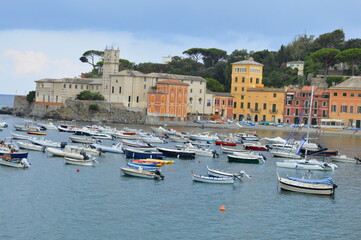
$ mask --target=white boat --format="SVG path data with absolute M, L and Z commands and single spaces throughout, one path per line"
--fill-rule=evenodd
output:
M 260 140 L 263 140 L 265 144 L 285 144 L 286 142 L 286 140 L 280 137 L 270 138 L 265 137 Z
M 8 126 L 9 125 L 5 122 L 0 122 L 0 128 L 7 128 Z
M 17 145 L 22 149 L 26 149 L 31 150 L 44 152 L 45 151 L 45 147 L 40 145 L 37 145 L 25 142 L 19 141 L 17 141 Z
M 80 160 L 86 160 L 91 158 L 91 156 L 85 152 L 80 150 L 76 148 L 72 148 L 70 147 L 72 146 L 68 145 L 63 149 L 48 147 L 45 150 L 55 156 L 67 157 Z
M 45 137 L 42 137 L 38 138 L 29 138 L 29 142 L 30 140 L 33 144 L 40 145 L 46 147 L 50 147 L 61 148 L 66 147 L 64 146 L 68 143 L 64 142 L 56 142 L 45 138 Z
M 289 151 L 293 150 L 296 151 L 297 149 L 295 145 L 289 144 L 273 144 L 271 145 L 267 145 L 272 149 L 277 149 L 285 151 Z
M 328 171 L 332 171 L 339 167 L 336 165 L 332 163 L 323 162 L 313 159 L 302 159 L 300 160 L 284 160 L 284 162 L 276 162 L 276 166 L 278 167 L 294 169 L 301 170 L 309 170 Z
M 57 126 L 55 126 L 53 122 L 49 119 L 47 122 L 43 123 L 37 123 L 37 125 L 41 126 L 47 129 L 48 130 L 56 130 L 58 129 Z
M 151 127 L 152 131 L 157 134 L 160 135 L 164 135 L 167 130 L 164 128 L 160 126 L 157 128 L 155 127 Z
M 138 169 L 132 168 L 120 168 L 124 175 L 137 177 L 151 179 L 159 180 L 163 180 L 164 178 L 164 177 L 160 172 L 160 171 L 155 172 L 151 172 L 145 171 L 141 168 L 143 167 L 139 167 Z
M 91 155 L 101 155 L 102 152 L 95 148 L 90 146 L 91 145 L 85 144 L 77 146 L 73 145 L 67 145 L 69 148 L 78 150 L 79 151 L 83 151 Z
M 140 138 L 143 142 L 147 143 L 151 143 L 155 144 L 157 143 L 161 144 L 166 142 L 165 141 L 158 137 L 147 135 L 143 136 L 140 137 Z
M 275 150 L 271 151 L 271 152 L 274 158 L 275 157 L 285 158 L 296 159 L 301 159 L 301 156 L 293 152 L 287 151 L 278 150 Z
M 18 134 L 16 134 L 11 132 L 12 138 L 14 139 L 23 140 L 27 140 L 31 137 L 29 136 Z
M 66 157 L 64 157 L 66 165 L 67 164 L 82 166 L 94 166 L 94 163 L 97 161 L 94 159 L 82 160 Z
M 235 177 L 211 177 L 194 174 L 192 174 L 192 177 L 193 181 L 206 183 L 223 184 L 234 184 L 235 180 Z
M 33 125 L 35 124 L 31 121 L 26 121 L 24 125 L 14 125 L 15 130 L 19 131 L 34 132 L 40 132 L 40 127 Z
M 194 145 L 191 143 L 186 143 L 182 145 L 176 145 L 176 148 L 179 150 L 186 150 L 193 151 L 199 156 L 214 157 L 218 157 L 219 155 L 216 150 L 206 149 Z
M 185 142 L 189 141 L 189 139 L 181 136 L 175 135 L 170 135 L 169 138 L 172 142 Z
M 207 166 L 208 175 L 212 177 L 233 177 L 235 176 L 241 180 L 242 177 L 245 176 L 250 179 L 251 177 L 244 172 L 246 171 L 241 170 L 240 172 L 236 173 L 229 173 L 217 170 L 211 169 Z
M 232 153 L 237 152 L 250 153 L 250 151 L 248 150 L 234 148 L 224 147 L 222 144 L 221 146 L 222 152 L 228 154 L 234 154 Z
M 113 136 L 109 134 L 105 133 L 104 133 L 97 132 L 93 134 L 92 137 L 96 139 L 111 140 L 113 139 Z
M 108 146 L 95 143 L 94 143 L 90 145 L 97 149 L 102 151 L 103 152 L 117 153 L 118 154 L 124 153 L 122 149 L 122 143 L 113 144 L 112 146 Z
M 321 180 L 315 179 L 298 178 L 290 177 L 284 178 L 280 177 L 278 173 L 277 172 L 277 176 L 280 188 L 283 190 L 310 194 L 325 195 L 329 195 L 329 196 L 333 195 L 337 186 L 333 182 L 332 178 L 326 178 Z
M 219 139 L 220 138 L 216 135 L 210 135 L 210 133 L 208 132 L 203 132 L 205 133 L 201 133 L 195 134 L 190 136 L 190 139 L 196 141 L 214 141 Z
M 338 162 L 355 163 L 361 163 L 360 161 L 361 160 L 356 157 L 352 158 L 348 157 L 345 155 L 339 155 L 335 156 L 330 156 L 330 160 L 333 161 Z
M 264 155 L 257 153 L 251 152 L 249 153 L 235 152 L 232 154 L 227 155 L 228 157 L 228 161 L 232 162 L 249 163 L 265 163 L 266 158 Z
M 79 136 L 73 135 L 75 136 L 69 136 L 69 139 L 74 143 L 86 143 L 88 144 L 95 143 L 97 140 L 93 138 L 85 136 Z
M 10 158 L 12 157 L 8 156 L 2 155 L 4 156 L 0 156 L 0 165 L 9 166 L 9 167 L 22 168 L 29 168 L 31 166 L 27 160 L 26 158 L 18 159 Z

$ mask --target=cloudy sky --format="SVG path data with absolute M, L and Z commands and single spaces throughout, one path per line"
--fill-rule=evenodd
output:
M 297 34 L 317 35 L 342 28 L 346 35 L 346 39 L 361 38 L 361 16 L 359 12 L 361 8 L 361 1 L 353 0 L 337 1 L 333 0 L 323 1 L 312 0 L 297 1 L 275 0 L 254 0 L 250 1 L 238 0 L 133 0 L 129 1 L 115 0 L 13 0 L 2 1 L 0 19 L 0 94 L 25 94 L 35 88 L 34 81 L 45 78 L 77 77 L 82 72 L 91 71 L 90 65 L 79 62 L 79 57 L 87 50 L 103 50 L 107 46 L 119 47 L 121 57 L 136 63 L 145 62 L 161 62 L 163 56 L 182 56 L 183 51 L 192 47 L 217 48 L 225 50 L 229 53 L 236 49 L 259 50 L 267 49 L 278 50 L 281 44 L 288 44 Z

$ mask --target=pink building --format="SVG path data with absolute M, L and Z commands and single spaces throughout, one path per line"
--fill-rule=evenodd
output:
M 306 86 L 301 89 L 287 89 L 286 94 L 284 109 L 284 122 L 291 123 L 308 124 L 309 112 L 310 108 L 309 104 L 310 104 L 312 88 L 311 86 Z M 311 125 L 320 125 L 320 119 L 328 118 L 329 114 L 329 103 L 330 91 L 325 89 L 319 89 L 318 87 L 314 87 L 314 93 L 312 110 L 311 115 Z
M 228 119 L 232 119 L 233 117 L 233 98 L 234 98 L 231 94 L 222 92 L 211 92 L 214 94 L 213 101 L 214 101 L 213 108 L 213 112 L 214 116 L 222 117 Z

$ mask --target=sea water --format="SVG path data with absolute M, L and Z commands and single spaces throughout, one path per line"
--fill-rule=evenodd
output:
M 198 157 L 194 160 L 173 159 L 176 163 L 162 167 L 165 180 L 159 181 L 124 176 L 118 168 L 126 166 L 127 160 L 123 154 L 106 153 L 97 158 L 99 164 L 94 167 L 83 167 L 64 164 L 63 158 L 50 156 L 46 153 L 29 151 L 30 169 L 18 169 L 0 166 L 0 239 L 22 240 L 27 239 L 61 240 L 66 239 L 78 240 L 101 239 L 293 239 L 315 239 L 319 240 L 340 239 L 361 239 L 361 231 L 359 225 L 361 221 L 361 177 L 361 165 L 346 163 L 336 163 L 340 168 L 333 172 L 314 172 L 319 178 L 332 177 L 338 186 L 333 197 L 309 195 L 279 190 L 276 174 L 301 177 L 304 171 L 276 168 L 276 161 L 283 160 L 273 158 L 269 152 L 262 152 L 268 157 L 265 164 L 256 164 L 228 163 L 226 154 L 220 154 L 219 158 Z M 224 185 L 197 183 L 192 181 L 191 172 L 207 175 L 206 167 L 231 172 L 245 171 L 252 178 L 230 185 Z M 339 149 L 341 153 L 350 156 L 360 155 L 359 147 L 361 143 L 361 136 L 337 136 L 329 137 L 320 135 L 318 141 L 330 149 Z M 22 123 L 24 119 L 6 116 L 9 127 L 0 133 L 0 139 L 10 136 L 13 124 Z M 47 138 L 57 141 L 68 141 L 69 133 L 47 130 Z M 287 132 L 273 131 L 271 126 L 270 130 L 258 131 L 259 137 L 287 137 Z M 196 129 L 188 129 L 188 131 L 215 131 L 216 129 Z M 227 134 L 236 130 L 216 130 Z M 103 144 L 111 145 L 114 141 L 104 140 Z M 227 211 L 219 210 L 223 204 Z M 220 153 L 219 145 L 213 147 Z M 140 126 L 145 130 L 151 130 L 144 126 Z M 165 146 L 175 146 L 172 142 Z
M 13 107 L 14 97 L 14 95 L 0 94 L 0 108 L 5 107 Z

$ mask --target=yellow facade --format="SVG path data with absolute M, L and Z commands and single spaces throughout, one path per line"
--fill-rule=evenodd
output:
M 234 119 L 241 120 L 258 121 L 283 122 L 284 89 L 276 89 L 264 88 L 264 84 L 262 83 L 263 65 L 250 58 L 250 59 L 238 62 L 232 63 L 232 72 L 231 93 L 234 98 Z

